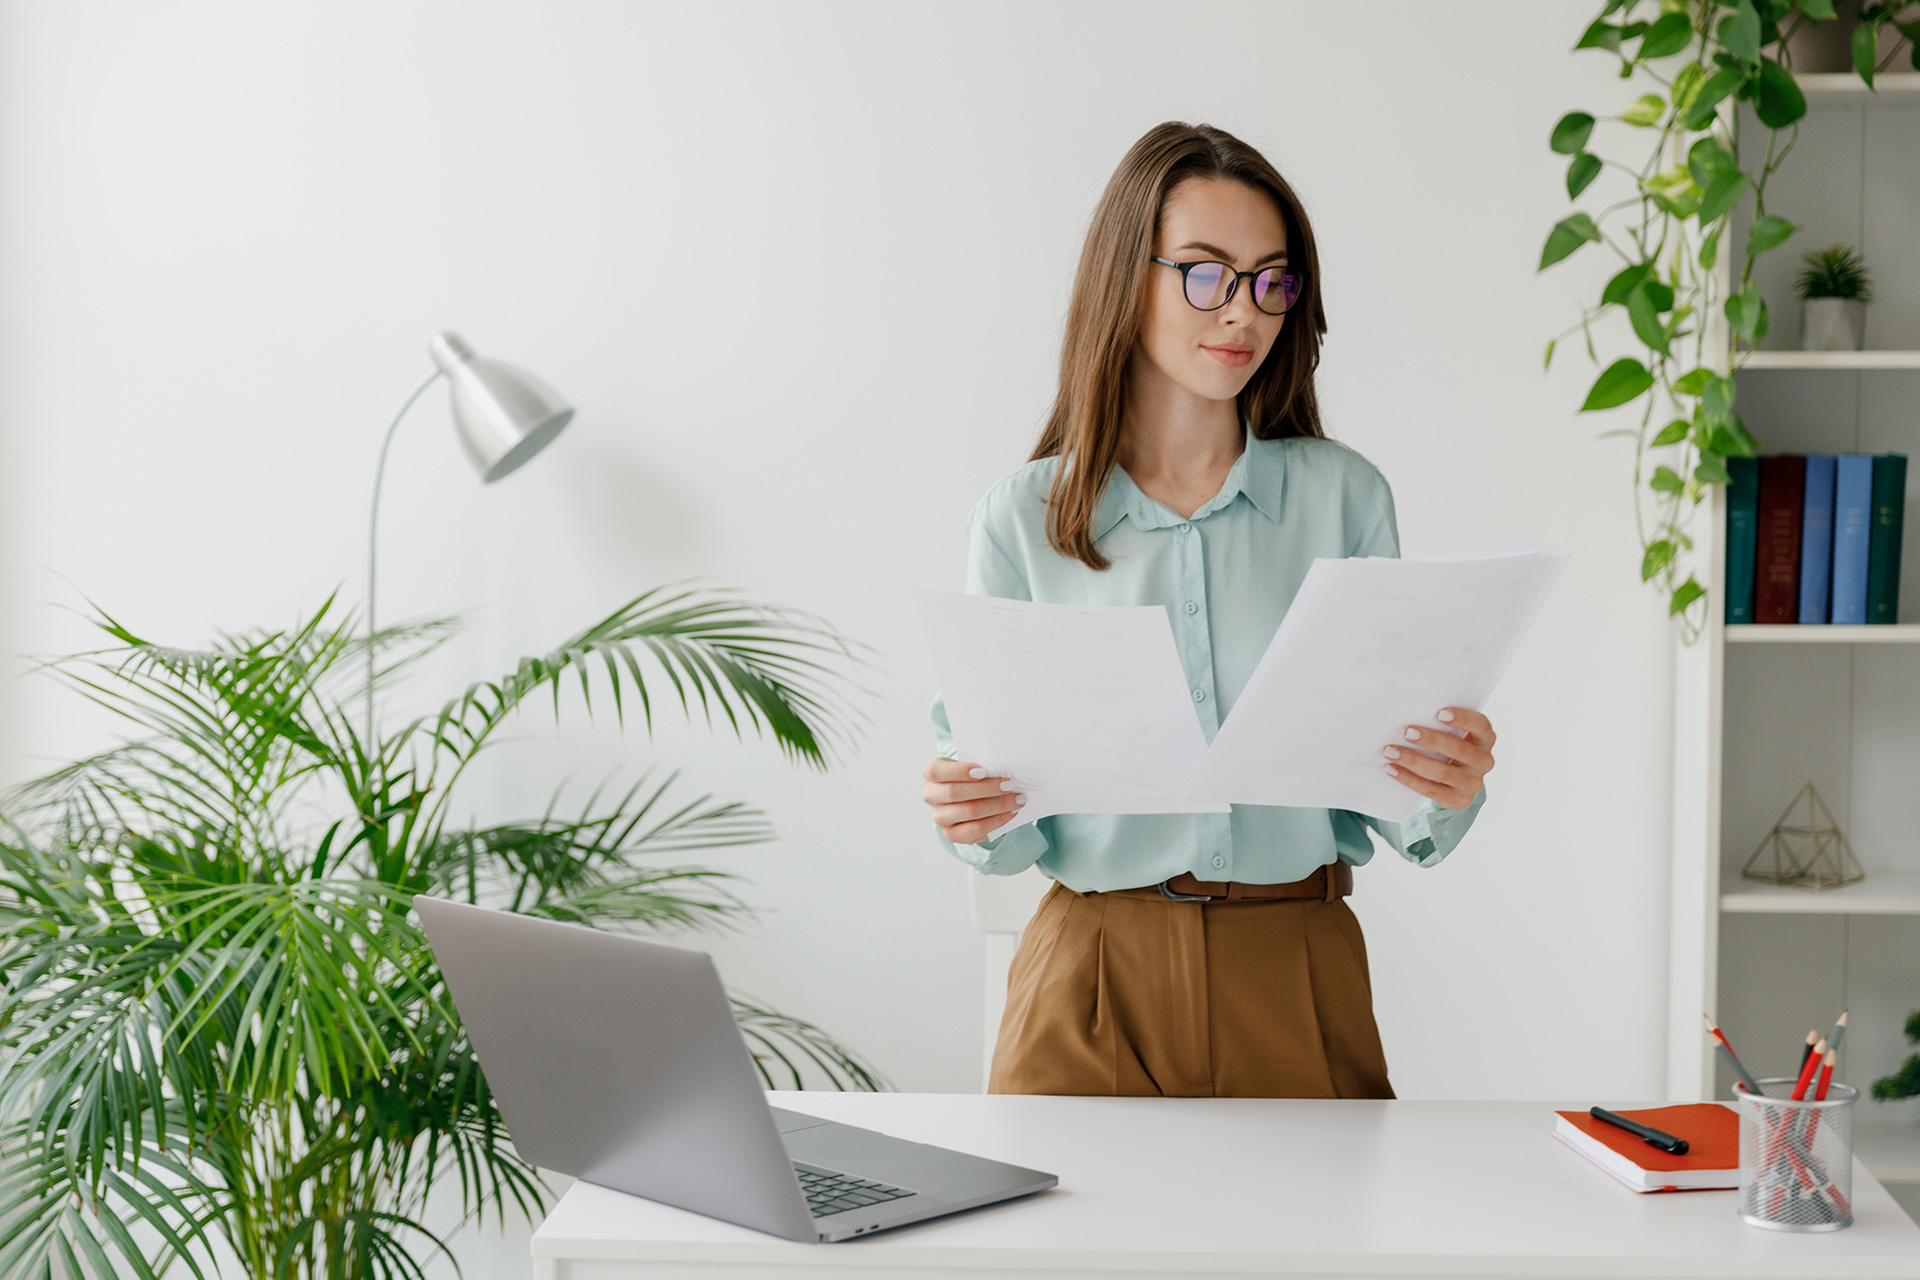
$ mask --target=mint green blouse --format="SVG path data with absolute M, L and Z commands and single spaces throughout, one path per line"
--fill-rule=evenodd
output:
M 1055 603 L 1164 606 L 1169 614 L 1178 653 L 1205 735 L 1210 742 L 1261 658 L 1315 557 L 1399 556 L 1393 495 L 1381 472 L 1350 447 L 1317 437 L 1259 441 L 1248 431 L 1243 451 L 1216 495 L 1188 519 L 1142 492 L 1123 468 L 1116 467 L 1096 508 L 1092 532 L 1112 565 L 1100 572 L 1053 550 L 1045 533 L 1045 503 L 1058 458 L 1031 462 L 993 486 L 969 514 L 968 593 Z M 1052 815 L 976 845 L 942 844 L 962 860 L 988 874 L 1014 874 L 1032 865 L 1077 891 L 1149 886 L 1186 871 L 1204 880 L 1273 883 L 1296 881 L 1338 858 L 1360 866 L 1373 856 L 1368 826 L 1418 866 L 1435 866 L 1458 844 L 1486 799 L 1483 786 L 1466 810 L 1444 810 L 1427 797 L 1406 822 L 1392 823 L 1344 810 L 1235 804 L 1230 814 Z M 931 712 L 939 754 L 956 755 L 943 702 L 936 693 Z

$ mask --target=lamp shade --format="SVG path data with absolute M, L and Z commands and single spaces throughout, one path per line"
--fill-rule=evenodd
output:
M 449 382 L 454 420 L 461 440 L 484 483 L 493 483 L 514 471 L 546 446 L 570 421 L 575 411 L 554 390 L 529 373 L 504 362 L 480 357 L 459 335 L 442 330 L 430 342 L 430 356 Z

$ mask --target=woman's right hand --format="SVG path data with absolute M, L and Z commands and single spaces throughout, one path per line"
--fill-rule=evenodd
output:
M 927 785 L 922 794 L 943 834 L 955 844 L 975 844 L 1004 823 L 1027 799 L 1013 789 L 1016 784 L 1002 776 L 992 775 L 976 764 L 935 756 L 922 772 Z

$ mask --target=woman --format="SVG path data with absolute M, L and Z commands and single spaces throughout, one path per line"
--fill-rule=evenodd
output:
M 1198 713 L 1210 740 L 1261 657 L 1314 557 L 1399 555 L 1392 492 L 1372 464 L 1322 434 L 1312 379 L 1325 326 L 1313 234 L 1295 194 L 1260 153 L 1220 129 L 1168 122 L 1142 136 L 1118 166 L 1092 219 L 1070 302 L 1056 403 L 1029 464 L 995 485 L 969 515 L 969 592 L 1035 601 L 1166 606 Z M 1406 726 L 1406 738 L 1443 758 L 1382 743 L 1382 768 L 1424 798 L 1411 819 L 1395 824 L 1340 810 L 1234 805 L 1231 814 L 1054 815 L 987 839 L 1023 803 L 1012 782 L 955 758 L 943 704 L 935 698 L 933 717 L 940 754 L 926 766 L 924 796 L 947 848 L 985 874 L 1013 874 L 1035 864 L 1054 880 L 1018 948 L 988 1087 L 995 1092 L 1204 1096 L 1393 1097 L 1374 1019 L 1363 936 L 1343 897 L 1372 850 L 1367 825 L 1419 866 L 1435 865 L 1457 844 L 1481 806 L 1495 733 L 1484 715 L 1461 707 L 1435 708 L 1434 723 Z

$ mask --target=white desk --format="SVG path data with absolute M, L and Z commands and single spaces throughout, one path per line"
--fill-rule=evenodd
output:
M 585 1183 L 575 1183 L 532 1237 L 536 1280 L 597 1280 L 665 1276 L 768 1280 L 776 1276 L 892 1278 L 1274 1275 L 1278 1276 L 1777 1277 L 1810 1280 L 1920 1277 L 1920 1230 L 1856 1161 L 1853 1228 L 1826 1235 L 1791 1235 L 1746 1227 L 1735 1219 L 1733 1191 L 1634 1195 L 1553 1139 L 1549 1104 L 1076 1098 L 1027 1096 L 781 1093 L 780 1106 L 1057 1173 L 1061 1185 L 1037 1195 L 843 1244 L 797 1244 Z

